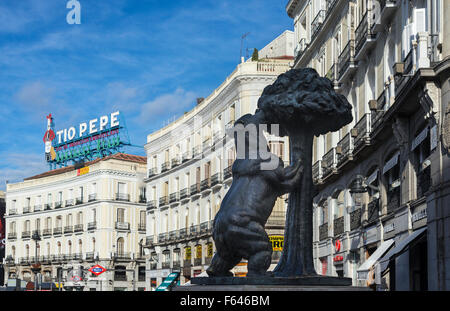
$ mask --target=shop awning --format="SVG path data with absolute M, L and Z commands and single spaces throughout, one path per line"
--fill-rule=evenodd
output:
M 174 273 L 170 273 L 165 279 L 158 287 L 155 291 L 166 291 L 176 283 L 179 277 L 180 273 L 178 272 L 172 272 Z
M 410 235 L 404 239 L 395 243 L 395 247 L 393 248 L 382 257 L 377 264 L 381 265 L 380 266 L 380 273 L 382 274 L 387 268 L 389 264 L 390 259 L 393 258 L 403 251 L 409 244 L 420 237 L 425 232 L 427 228 L 425 227 L 426 228 L 422 228 L 415 231 Z
M 360 280 L 366 280 L 368 275 L 369 271 L 372 267 L 391 247 L 394 243 L 394 239 L 389 239 L 391 240 L 384 241 L 370 257 L 357 269 L 357 279 Z

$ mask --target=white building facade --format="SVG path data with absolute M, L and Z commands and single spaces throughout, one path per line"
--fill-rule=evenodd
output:
M 295 68 L 312 67 L 321 75 L 333 81 L 336 91 L 346 96 L 353 107 L 353 122 L 338 131 L 317 137 L 314 141 L 313 176 L 318 192 L 314 199 L 314 256 L 317 273 L 352 277 L 354 285 L 368 285 L 380 289 L 403 290 L 448 289 L 448 269 L 443 268 L 450 259 L 445 253 L 448 249 L 448 213 L 442 206 L 449 206 L 448 185 L 449 174 L 448 149 L 445 145 L 447 134 L 448 89 L 449 29 L 445 19 L 449 10 L 449 1 L 405 0 L 354 0 L 350 1 L 332 0 L 290 0 L 286 7 L 287 14 L 293 19 L 295 39 Z M 364 192 L 354 192 L 358 182 L 362 182 Z M 445 248 L 439 247 L 443 240 L 447 241 Z M 447 229 L 441 230 L 444 222 Z
M 235 157 L 234 141 L 225 135 L 226 129 L 231 128 L 236 120 L 245 114 L 255 112 L 258 99 L 264 87 L 274 82 L 278 75 L 288 70 L 291 59 L 261 59 L 257 61 L 249 60 L 238 65 L 234 72 L 211 94 L 207 98 L 199 100 L 197 106 L 179 119 L 160 130 L 149 135 L 145 147 L 147 153 L 149 173 L 146 180 L 148 201 L 147 206 L 147 234 L 146 245 L 148 249 L 149 259 L 147 266 L 147 287 L 156 288 L 170 272 L 180 271 L 182 283 L 203 272 L 208 266 L 214 253 L 215 248 L 211 234 L 213 220 L 232 181 L 231 167 Z M 284 231 L 285 205 L 284 199 L 280 197 L 266 226 L 269 235 L 282 236 Z M 268 141 L 273 151 L 286 159 L 288 150 L 285 138 L 269 137 Z M 247 263 L 243 262 L 234 269 L 235 276 L 245 275 Z

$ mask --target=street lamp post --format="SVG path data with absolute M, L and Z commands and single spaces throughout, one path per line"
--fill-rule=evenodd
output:
M 42 240 L 41 239 L 39 233 L 36 231 L 35 231 L 32 236 L 32 240 L 36 241 L 35 242 L 35 262 L 36 263 L 32 264 L 32 272 L 35 274 L 34 291 L 37 291 L 37 287 L 38 279 L 37 281 L 38 275 L 39 271 L 40 273 L 41 268 L 40 261 L 39 263 L 37 249 L 38 241 Z

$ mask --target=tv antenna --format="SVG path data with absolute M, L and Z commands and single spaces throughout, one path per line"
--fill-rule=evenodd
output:
M 250 33 L 251 32 L 248 32 L 244 34 L 241 37 L 241 45 L 240 54 L 240 58 L 239 62 L 243 61 L 242 60 L 243 44 L 243 43 L 245 39 Z

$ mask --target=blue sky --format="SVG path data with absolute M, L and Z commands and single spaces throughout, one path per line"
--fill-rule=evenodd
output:
M 137 0 L 81 0 L 81 25 L 69 25 L 65 18 L 69 11 L 66 7 L 67 0 L 0 0 L 0 142 L 0 190 L 4 190 L 6 180 L 13 182 L 48 170 L 44 157 L 43 135 L 46 129 L 46 115 L 52 112 L 57 130 L 69 127 L 118 110 L 125 117 L 131 142 L 142 146 L 146 141 L 146 135 L 160 128 L 168 119 L 179 116 L 194 107 L 196 97 L 206 97 L 233 71 L 239 60 L 242 34 L 249 32 L 245 46 L 259 49 L 287 29 L 292 29 L 292 21 L 285 12 L 286 1 L 260 0 L 193 0 L 189 1 Z M 143 148 L 129 148 L 127 152 L 145 156 Z

